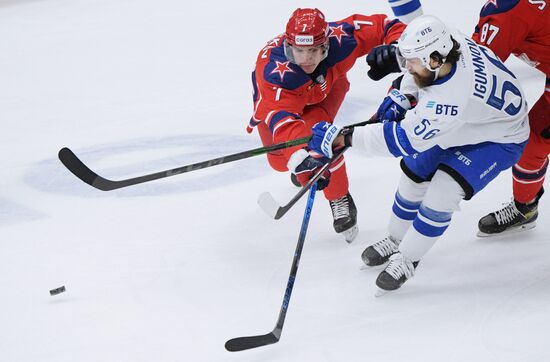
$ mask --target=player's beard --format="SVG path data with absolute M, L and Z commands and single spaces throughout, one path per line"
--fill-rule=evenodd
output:
M 429 71 L 427 71 L 426 75 L 422 75 L 418 73 L 414 72 L 415 73 L 411 73 L 416 84 L 419 88 L 424 88 L 429 86 L 432 85 L 435 79 L 435 72 Z

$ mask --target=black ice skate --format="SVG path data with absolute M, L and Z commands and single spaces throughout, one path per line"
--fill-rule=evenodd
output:
M 419 262 L 418 261 L 414 261 L 404 256 L 399 252 L 395 252 L 390 258 L 390 262 L 382 272 L 377 276 L 376 284 L 379 288 L 375 296 L 380 296 L 385 294 L 390 291 L 393 291 L 400 288 L 406 281 L 412 277 Z
M 538 200 L 530 204 L 523 204 L 513 200 L 502 208 L 483 217 L 479 221 L 478 225 L 479 231 L 477 235 L 481 237 L 485 237 L 500 234 L 504 234 L 531 229 L 536 226 L 536 220 L 538 216 Z
M 390 236 L 388 236 L 380 241 L 366 248 L 361 255 L 362 259 L 367 266 L 376 266 L 380 265 L 385 264 L 394 253 L 397 252 L 399 242 Z
M 333 224 L 335 231 L 344 235 L 346 241 L 350 243 L 354 240 L 358 232 L 357 221 L 357 210 L 352 197 L 349 192 L 340 199 L 329 201 L 333 216 L 334 221 Z

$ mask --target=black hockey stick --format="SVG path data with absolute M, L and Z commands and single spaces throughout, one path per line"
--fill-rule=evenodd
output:
M 67 169 L 84 182 L 102 191 L 108 191 L 121 188 L 146 182 L 196 170 L 227 163 L 290 147 L 307 143 L 310 140 L 311 136 L 301 138 L 265 147 L 261 147 L 209 160 L 167 170 L 123 180 L 110 180 L 103 177 L 94 172 L 87 166 L 75 155 L 73 151 L 66 147 L 62 148 L 58 154 L 60 161 L 64 164 Z
M 339 158 L 349 147 L 345 147 L 335 153 L 331 160 L 318 170 L 316 174 L 308 181 L 288 203 L 282 206 L 278 204 L 269 192 L 263 192 L 258 199 L 258 203 L 260 206 L 268 215 L 277 220 L 284 216 L 303 195 L 309 190 L 312 185 L 318 181 L 329 168 L 335 160 Z
M 319 170 L 298 192 L 288 203 L 282 206 L 278 203 L 268 191 L 261 194 L 258 199 L 258 203 L 260 206 L 268 215 L 277 220 L 286 214 L 300 198 L 304 195 L 314 182 L 315 182 L 327 171 L 331 164 L 343 154 L 349 147 L 345 147 L 336 152 L 329 162 L 321 168 Z M 343 132 L 357 126 L 363 126 L 369 124 L 377 123 L 379 120 L 377 119 L 375 114 L 368 120 L 348 126 L 345 126 Z
M 274 328 L 271 332 L 263 335 L 251 336 L 234 338 L 229 340 L 225 343 L 225 349 L 232 352 L 245 350 L 267 345 L 278 342 L 280 339 L 292 292 L 303 248 L 317 187 L 317 183 L 313 183 L 310 188 L 310 191 L 301 227 L 300 233 L 295 252 L 285 292 L 278 319 Z
M 108 191 L 151 181 L 205 168 L 223 164 L 238 160 L 260 155 L 270 152 L 287 148 L 307 143 L 311 138 L 311 136 L 301 138 L 280 143 L 265 147 L 262 147 L 212 159 L 163 171 L 131 178 L 119 180 L 110 180 L 103 177 L 94 172 L 87 166 L 75 155 L 73 151 L 66 147 L 62 148 L 58 154 L 60 161 L 64 164 L 67 169 L 84 182 L 102 191 Z M 366 121 L 355 124 L 346 127 L 362 126 L 370 122 Z

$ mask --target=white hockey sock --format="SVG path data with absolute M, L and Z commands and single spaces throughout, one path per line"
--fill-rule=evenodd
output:
M 408 230 L 399 246 L 399 250 L 401 253 L 414 261 L 420 260 L 429 250 L 446 230 L 450 223 L 452 215 L 455 210 L 459 210 L 459 204 L 465 195 L 464 190 L 453 178 L 443 171 L 437 171 L 430 184 L 427 191 L 418 213 L 413 222 L 413 227 Z
M 423 14 L 422 8 L 420 0 L 388 0 L 394 14 L 398 19 L 407 24 L 415 18 Z
M 419 183 L 415 183 L 404 174 L 402 173 L 396 193 L 388 228 L 389 235 L 398 241 L 402 240 L 407 231 L 415 218 L 421 203 L 430 182 Z

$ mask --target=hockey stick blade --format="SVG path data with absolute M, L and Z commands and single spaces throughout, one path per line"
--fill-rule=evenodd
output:
M 72 173 L 81 180 L 89 185 L 104 191 L 112 190 L 117 188 L 117 182 L 105 179 L 97 174 L 89 168 L 68 148 L 64 147 L 59 151 L 58 156 L 63 165 Z
M 289 202 L 282 206 L 281 207 L 269 192 L 263 192 L 258 199 L 258 203 L 264 212 L 276 220 L 282 218 L 300 199 L 312 186 L 312 185 L 318 181 L 329 168 L 333 162 L 341 156 L 349 147 L 344 147 L 334 155 L 332 159 L 317 171 L 317 172 L 298 192 Z
M 241 351 L 259 347 L 277 343 L 279 340 L 273 332 L 263 335 L 251 336 L 234 338 L 229 340 L 225 343 L 225 347 L 227 351 L 234 352 Z
M 279 219 L 282 215 L 280 215 L 280 211 L 278 211 L 282 208 L 280 206 L 269 192 L 264 192 L 259 196 L 258 201 L 258 203 L 261 208 L 270 216 L 275 219 Z

